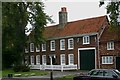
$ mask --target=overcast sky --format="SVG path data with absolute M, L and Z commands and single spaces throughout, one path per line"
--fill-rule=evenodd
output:
M 70 1 L 66 0 L 47 0 L 49 1 L 44 1 L 45 9 L 45 13 L 46 13 L 51 16 L 53 17 L 51 18 L 55 21 L 53 22 L 57 22 L 54 24 L 58 24 L 59 20 L 58 13 L 61 9 L 61 7 L 65 7 L 67 8 L 68 16 L 68 22 L 78 20 L 89 18 L 100 16 L 106 15 L 106 11 L 105 6 L 99 7 L 99 0 L 89 0 L 89 2 L 86 0 L 79 0 L 75 1 L 71 0 L 73 1 L 69 0 Z M 52 24 L 47 24 L 50 25 Z M 53 23 L 52 25 L 54 25 Z

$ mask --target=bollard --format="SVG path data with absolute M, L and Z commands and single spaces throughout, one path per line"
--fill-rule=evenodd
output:
M 13 74 L 8 74 L 8 78 L 12 78 L 13 76 Z
M 53 72 L 51 72 L 50 75 L 50 80 L 53 80 Z

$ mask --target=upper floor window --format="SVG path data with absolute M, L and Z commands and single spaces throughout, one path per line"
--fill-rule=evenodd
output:
M 61 39 L 63 40 L 60 40 L 60 50 L 65 50 L 65 39 Z
M 28 49 L 26 47 L 25 49 L 25 53 L 28 53 Z
M 42 44 L 42 51 L 46 51 L 46 44 L 44 44 L 46 43 Z
M 103 56 L 102 59 L 102 64 L 113 64 L 113 56 Z
M 68 59 L 69 62 L 69 65 L 73 65 L 74 63 L 74 54 L 69 54 L 68 57 L 69 61 Z
M 83 39 L 83 44 L 90 44 L 90 37 L 88 36 L 84 36 Z
M 51 51 L 55 51 L 55 40 L 51 41 L 51 45 L 50 43 L 51 47 Z
M 34 52 L 34 43 L 30 43 L 30 52 Z
M 114 42 L 107 42 L 107 50 L 114 50 Z
M 36 52 L 40 52 L 40 46 L 39 44 L 36 48 Z
M 69 39 L 68 40 L 68 49 L 73 49 L 74 47 L 74 42 L 73 38 Z

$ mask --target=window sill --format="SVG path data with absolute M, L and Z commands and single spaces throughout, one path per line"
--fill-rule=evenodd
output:
M 102 63 L 102 65 L 112 65 L 114 63 Z
M 91 43 L 83 43 L 83 45 L 89 45 Z
M 110 51 L 116 50 L 114 49 L 106 49 Z

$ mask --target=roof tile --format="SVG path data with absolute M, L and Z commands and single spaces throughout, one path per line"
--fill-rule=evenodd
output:
M 97 17 L 86 19 L 80 20 L 69 22 L 63 27 L 65 28 L 60 28 L 60 26 L 58 25 L 50 26 L 46 27 L 44 33 L 43 33 L 46 39 L 47 38 L 52 38 L 61 37 L 70 36 L 78 34 L 84 34 L 98 32 L 98 31 L 103 23 L 106 17 L 107 16 L 99 16 L 101 17 Z

